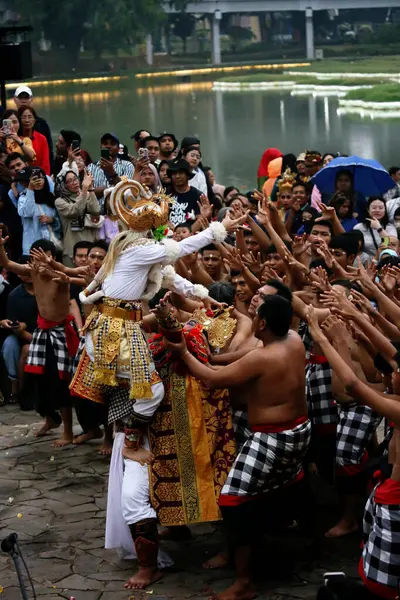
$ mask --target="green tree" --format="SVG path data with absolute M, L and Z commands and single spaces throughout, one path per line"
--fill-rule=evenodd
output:
M 75 67 L 78 59 L 81 45 L 87 39 L 88 43 L 95 49 L 96 54 L 100 57 L 102 51 L 129 47 L 143 40 L 145 35 L 153 32 L 165 17 L 162 7 L 162 0 L 69 0 L 62 2 L 54 2 L 54 0 L 14 0 L 15 9 L 21 14 L 21 22 L 31 24 L 38 40 L 42 33 L 51 42 L 54 50 L 64 49 L 67 56 L 67 63 L 69 67 Z
M 184 54 L 186 54 L 187 46 L 187 39 L 194 33 L 196 22 L 196 18 L 190 13 L 181 12 L 176 14 L 172 15 L 172 20 L 173 34 L 182 39 L 183 44 L 183 48 Z

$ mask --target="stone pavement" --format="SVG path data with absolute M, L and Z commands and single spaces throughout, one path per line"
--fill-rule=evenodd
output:
M 204 600 L 227 587 L 233 579 L 232 571 L 205 571 L 201 566 L 203 561 L 221 548 L 223 539 L 220 528 L 204 524 L 192 528 L 193 540 L 179 544 L 169 543 L 167 548 L 177 565 L 166 573 L 164 578 L 145 592 L 124 591 L 123 584 L 136 568 L 133 561 L 120 561 L 115 552 L 104 549 L 104 537 L 107 479 L 109 460 L 98 455 L 96 449 L 99 442 L 77 447 L 72 446 L 56 450 L 50 446 L 56 435 L 34 439 L 33 432 L 41 423 L 40 418 L 32 412 L 20 412 L 16 406 L 0 407 L 0 540 L 13 531 L 18 533 L 21 547 L 35 585 L 37 597 L 46 600 L 69 599 L 72 595 L 78 600 L 159 600 L 193 598 Z M 285 598 L 314 599 L 324 571 L 345 571 L 348 575 L 356 576 L 356 566 L 359 555 L 359 542 L 356 536 L 347 540 L 323 541 L 317 553 L 308 538 L 289 532 L 266 540 L 263 555 L 259 557 L 264 580 L 260 582 L 260 599 L 280 600 Z M 8 555 L 0 553 L 0 600 L 17 600 L 21 598 L 12 561 Z M 335 521 L 335 504 L 331 504 L 323 509 L 329 520 L 322 528 Z M 331 500 L 332 494 L 328 489 L 327 495 Z

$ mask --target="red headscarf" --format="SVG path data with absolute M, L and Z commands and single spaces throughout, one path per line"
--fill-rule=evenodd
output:
M 283 156 L 282 152 L 276 148 L 268 148 L 263 154 L 259 166 L 257 176 L 258 178 L 263 177 L 268 177 L 268 165 L 272 160 Z

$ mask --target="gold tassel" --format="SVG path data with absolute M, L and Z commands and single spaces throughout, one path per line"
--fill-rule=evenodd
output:
M 151 399 L 153 396 L 152 388 L 150 383 L 133 383 L 130 389 L 130 399 L 144 398 L 145 399 Z

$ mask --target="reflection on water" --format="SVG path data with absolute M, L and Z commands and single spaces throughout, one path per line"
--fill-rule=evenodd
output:
M 334 98 L 318 98 L 303 96 L 291 97 L 289 93 L 272 91 L 245 91 L 232 94 L 219 91 L 211 92 L 211 82 L 188 83 L 135 88 L 130 81 L 101 85 L 100 91 L 92 91 L 92 85 L 83 93 L 77 93 L 77 88 L 63 87 L 61 93 L 53 95 L 51 89 L 43 91 L 43 95 L 35 95 L 35 105 L 40 115 L 48 120 L 55 140 L 61 127 L 75 129 L 83 136 L 82 147 L 88 150 L 95 160 L 99 157 L 99 139 L 104 132 L 113 131 L 133 151 L 130 136 L 138 129 L 150 129 L 154 135 L 165 130 L 174 131 L 179 139 L 186 135 L 197 134 L 202 142 L 203 164 L 211 165 L 216 173 L 218 181 L 227 185 L 238 185 L 245 189 L 252 188 L 256 184 L 257 168 L 262 152 L 269 146 L 280 148 L 284 153 L 292 152 L 297 154 L 309 148 L 327 152 L 339 151 L 377 159 L 387 167 L 398 162 L 397 158 L 399 122 L 363 120 L 356 117 L 337 114 L 338 101 Z

